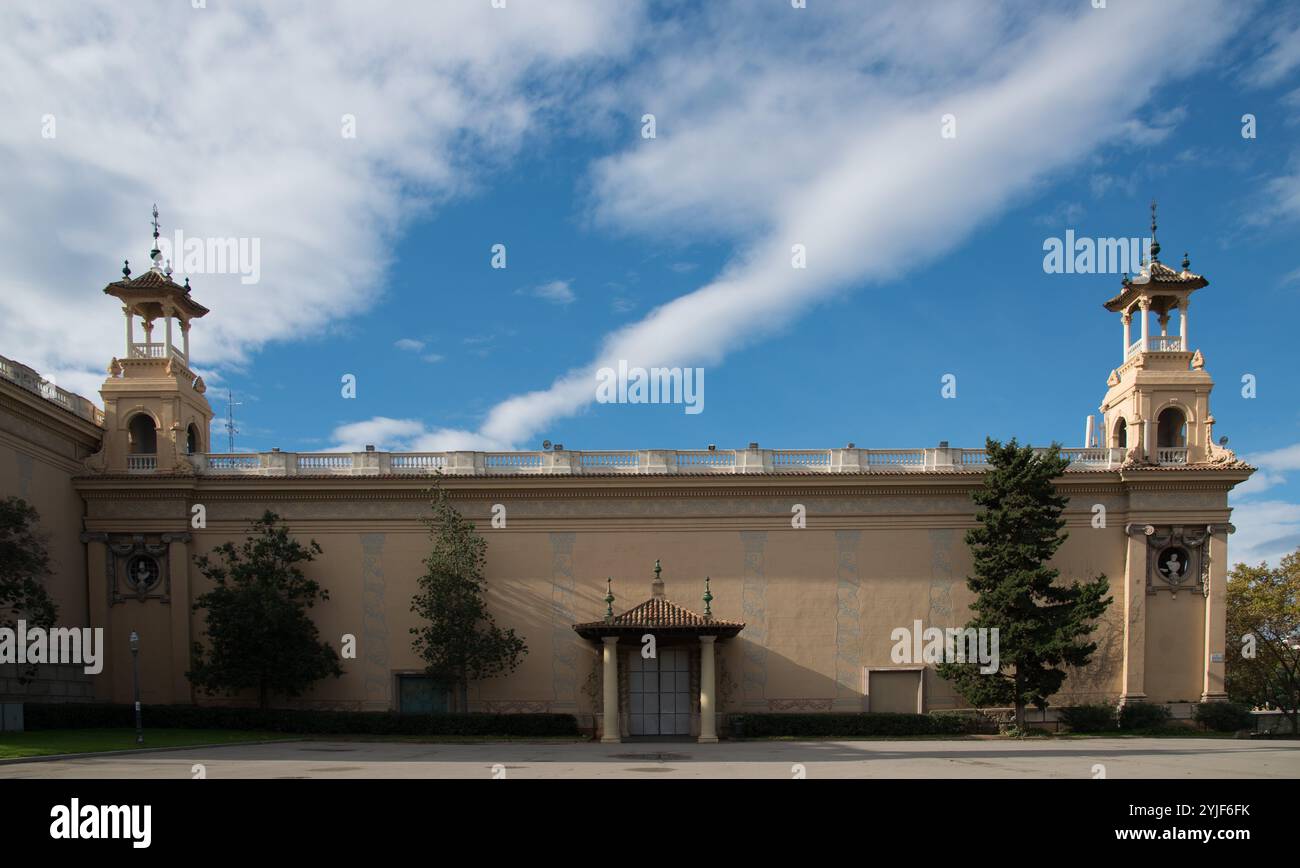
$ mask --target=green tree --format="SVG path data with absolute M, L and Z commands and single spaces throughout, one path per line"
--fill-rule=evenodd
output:
M 319 639 L 319 631 L 307 612 L 316 602 L 329 600 L 328 593 L 315 581 L 305 577 L 298 564 L 312 561 L 322 550 L 314 540 L 305 546 L 290 536 L 289 530 L 275 513 L 268 511 L 251 523 L 251 534 L 239 547 L 229 541 L 194 559 L 201 573 L 215 584 L 213 588 L 196 598 L 193 609 L 206 611 L 207 646 L 194 642 L 192 670 L 186 674 L 194 685 L 210 694 L 221 692 L 232 695 L 248 689 L 256 690 L 260 709 L 268 708 L 271 693 L 296 696 L 320 678 L 343 674 L 334 648 Z
M 431 517 L 428 521 L 433 551 L 424 562 L 428 570 L 420 579 L 410 610 L 427 623 L 411 628 L 414 650 L 426 664 L 427 674 L 456 688 L 458 711 L 468 710 L 468 683 L 513 672 L 529 649 L 512 629 L 499 629 L 487 608 L 483 573 L 487 543 L 475 530 L 475 526 L 452 506 L 447 492 L 439 485 L 434 485 Z
M 1015 707 L 1016 726 L 1024 730 L 1026 705 L 1045 708 L 1049 697 L 1059 690 L 1066 676 L 1063 666 L 1085 666 L 1097 645 L 1083 640 L 1095 630 L 1095 621 L 1111 602 L 1106 576 L 1084 583 L 1057 584 L 1059 571 L 1047 565 L 1066 538 L 1062 514 L 1069 499 L 1057 493 L 1053 481 L 1069 464 L 1055 444 L 1042 456 L 1029 447 L 1019 447 L 1015 439 L 1004 445 L 990 438 L 986 442 L 989 467 L 980 490 L 974 494 L 979 525 L 964 538 L 972 550 L 974 573 L 966 582 L 977 598 L 970 608 L 976 614 L 966 627 L 998 630 L 1000 670 L 981 675 L 978 663 L 943 663 L 936 670 L 976 707 L 1010 705 Z
M 1277 708 L 1287 715 L 1295 733 L 1300 711 L 1300 550 L 1283 557 L 1279 567 L 1273 569 L 1264 563 L 1254 567 L 1238 563 L 1229 575 L 1226 592 L 1226 615 L 1229 646 L 1226 650 L 1226 690 L 1232 700 L 1253 707 Z
M 45 540 L 38 531 L 39 513 L 23 499 L 11 496 L 0 501 L 0 626 L 13 627 L 20 618 L 33 625 L 48 628 L 53 626 L 57 613 L 57 608 L 44 583 L 51 571 Z

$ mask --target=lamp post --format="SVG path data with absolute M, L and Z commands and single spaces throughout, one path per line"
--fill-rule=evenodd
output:
M 144 744 L 142 726 L 138 658 L 140 641 L 137 633 L 133 630 L 129 637 L 129 644 L 133 659 L 134 701 L 136 732 L 136 742 L 139 746 Z

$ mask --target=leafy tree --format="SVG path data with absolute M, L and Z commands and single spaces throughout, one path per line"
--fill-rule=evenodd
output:
M 487 543 L 452 505 L 446 491 L 438 484 L 433 490 L 432 518 L 427 521 L 433 546 L 430 556 L 424 562 L 427 568 L 412 602 L 411 611 L 427 622 L 411 629 L 414 650 L 426 664 L 427 674 L 456 687 L 458 711 L 468 711 L 468 683 L 512 672 L 529 650 L 513 629 L 500 629 L 487 609 L 483 573 Z
M 229 696 L 248 689 L 256 689 L 260 708 L 267 709 L 271 693 L 296 696 L 316 681 L 327 676 L 342 676 L 337 654 L 330 645 L 319 640 L 319 631 L 307 612 L 318 601 L 328 601 L 328 593 L 316 581 L 306 578 L 298 564 L 311 561 L 323 551 L 313 539 L 307 546 L 290 537 L 289 530 L 275 513 L 269 511 L 250 523 L 252 534 L 238 547 L 229 541 L 194 559 L 201 573 L 216 585 L 195 599 L 194 610 L 206 610 L 208 647 L 194 642 L 192 670 L 187 674 L 193 684 L 208 693 L 224 692 Z
M 1227 637 L 1238 646 L 1226 649 L 1226 690 L 1233 700 L 1252 707 L 1278 708 L 1287 715 L 1295 733 L 1300 711 L 1300 550 L 1283 557 L 1278 568 L 1272 568 L 1263 563 L 1254 567 L 1238 563 L 1229 575 L 1226 593 Z
M 1024 730 L 1026 704 L 1044 708 L 1049 697 L 1059 690 L 1066 676 L 1063 666 L 1085 666 L 1097 645 L 1083 640 L 1095 630 L 1095 621 L 1111 602 L 1105 575 L 1084 584 L 1057 585 L 1059 570 L 1046 566 L 1067 537 L 1062 513 L 1069 499 L 1057 493 L 1052 481 L 1069 466 L 1055 443 L 1045 455 L 1037 455 L 1031 447 L 1019 447 L 1015 439 L 1004 445 L 990 438 L 986 442 L 989 467 L 980 490 L 974 494 L 979 525 L 964 538 L 972 551 L 975 574 L 966 580 L 977 599 L 970 607 L 976 614 L 966 627 L 998 630 L 1000 671 L 981 675 L 978 663 L 944 663 L 936 668 L 974 706 L 1014 705 L 1017 728 Z
M 45 540 L 36 529 L 39 522 L 38 512 L 23 499 L 11 496 L 0 501 L 0 626 L 13 627 L 20 618 L 33 625 L 48 628 L 54 625 L 57 609 L 44 583 L 51 571 Z

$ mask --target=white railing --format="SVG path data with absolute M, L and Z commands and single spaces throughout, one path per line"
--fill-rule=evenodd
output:
M 774 469 L 781 470 L 829 469 L 832 462 L 831 450 L 772 450 L 772 464 Z
M 444 467 L 446 463 L 446 455 L 434 453 L 413 453 L 409 454 L 391 454 L 391 469 L 395 471 L 412 471 L 429 472 Z
M 296 458 L 296 466 L 300 471 L 317 472 L 329 472 L 350 471 L 353 466 L 353 456 L 349 454 L 298 454 Z
M 1186 464 L 1188 457 L 1188 449 L 1185 447 L 1157 447 L 1157 463 L 1163 465 L 1171 465 Z
M 676 464 L 678 468 L 689 468 L 693 471 L 704 469 L 733 468 L 736 464 L 736 453 L 732 450 L 725 450 L 685 451 L 679 450 L 675 452 Z
M 39 396 L 86 420 L 98 425 L 103 425 L 103 412 L 87 399 L 79 395 L 67 391 L 42 377 L 34 369 L 0 356 L 0 377 L 13 383 L 23 389 Z
M 149 472 L 157 470 L 157 456 L 154 454 L 136 454 L 127 456 L 127 466 L 129 471 L 134 472 Z
M 639 466 L 639 457 L 637 451 L 607 451 L 603 452 L 579 452 L 579 465 L 584 471 L 595 472 L 635 472 Z
M 277 476 L 329 474 L 371 476 L 395 473 L 407 475 L 571 475 L 650 474 L 845 473 L 979 472 L 987 468 L 986 450 L 940 447 L 923 449 L 735 450 L 688 450 L 393 453 L 372 451 L 349 453 L 286 453 L 196 454 L 188 457 L 199 474 L 241 474 Z M 1122 448 L 1061 448 L 1071 470 L 1112 470 L 1122 466 L 1126 451 Z M 1161 448 L 1157 457 L 1161 464 L 1187 464 L 1187 449 Z
M 1149 336 L 1146 349 L 1150 352 L 1176 352 L 1184 350 L 1181 336 L 1160 335 L 1162 336 Z M 1126 356 L 1130 356 L 1138 352 L 1142 346 L 1142 342 L 1140 338 L 1128 346 Z
M 861 465 L 864 469 L 874 467 L 883 467 L 892 468 L 905 467 L 924 468 L 926 464 L 926 449 L 899 449 L 897 450 L 861 450 L 862 456 Z
M 543 453 L 527 452 L 498 453 L 485 453 L 483 459 L 484 467 L 494 472 L 535 470 L 540 469 L 543 463 Z
M 259 456 L 255 454 L 210 454 L 205 456 L 207 467 L 213 472 L 219 473 L 224 472 L 245 472 L 258 469 L 262 465 Z
M 175 346 L 169 346 L 164 342 L 135 342 L 129 346 L 128 358 L 137 359 L 159 359 L 168 358 L 170 348 L 170 356 L 187 363 L 185 354 Z

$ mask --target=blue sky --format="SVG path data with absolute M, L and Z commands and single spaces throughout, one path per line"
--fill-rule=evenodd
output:
M 224 452 L 225 389 L 239 400 L 237 449 L 536 448 L 544 438 L 578 449 L 782 447 L 980 445 L 985 436 L 1078 446 L 1120 357 L 1120 319 L 1100 306 L 1117 291 L 1118 274 L 1045 274 L 1043 244 L 1051 236 L 1146 236 L 1150 199 L 1159 200 L 1162 260 L 1177 264 L 1185 250 L 1210 283 L 1191 305 L 1191 335 L 1215 378 L 1215 430 L 1262 469 L 1235 499 L 1235 557 L 1270 560 L 1300 545 L 1300 421 L 1292 349 L 1300 305 L 1300 13 L 1282 3 L 1062 2 L 1036 8 L 978 4 L 730 3 L 452 2 L 417 11 L 395 3 L 365 13 L 344 3 L 161 5 L 85 13 L 60 2 L 7 4 L 0 18 L 15 47 L 0 63 L 0 99 L 11 105 L 0 138 L 8 203 L 0 234 L 11 269 L 1 304 L 0 350 L 92 398 L 109 356 L 121 353 L 121 314 L 99 291 L 127 258 L 145 267 L 150 206 L 157 200 L 165 234 L 258 238 L 263 259 L 257 285 L 230 274 L 193 273 L 194 296 L 213 311 L 193 328 L 194 359 L 218 416 L 212 443 Z M 705 409 L 594 403 L 593 368 L 616 359 L 705 369 Z M 126 62 L 116 45 L 157 45 L 156 70 Z M 793 243 L 806 245 L 808 269 L 789 268 Z M 957 376 L 957 399 L 940 398 L 941 376 Z M 506 244 L 508 268 L 491 268 L 492 245 Z M 1257 398 L 1241 397 L 1244 373 L 1257 377 Z M 356 399 L 342 397 L 342 375 L 357 376 Z M 656 138 L 642 137 L 644 113 L 655 114 Z M 1255 115 L 1256 137 L 1242 137 L 1245 113 Z M 943 115 L 954 116 L 956 136 L 941 135 Z

